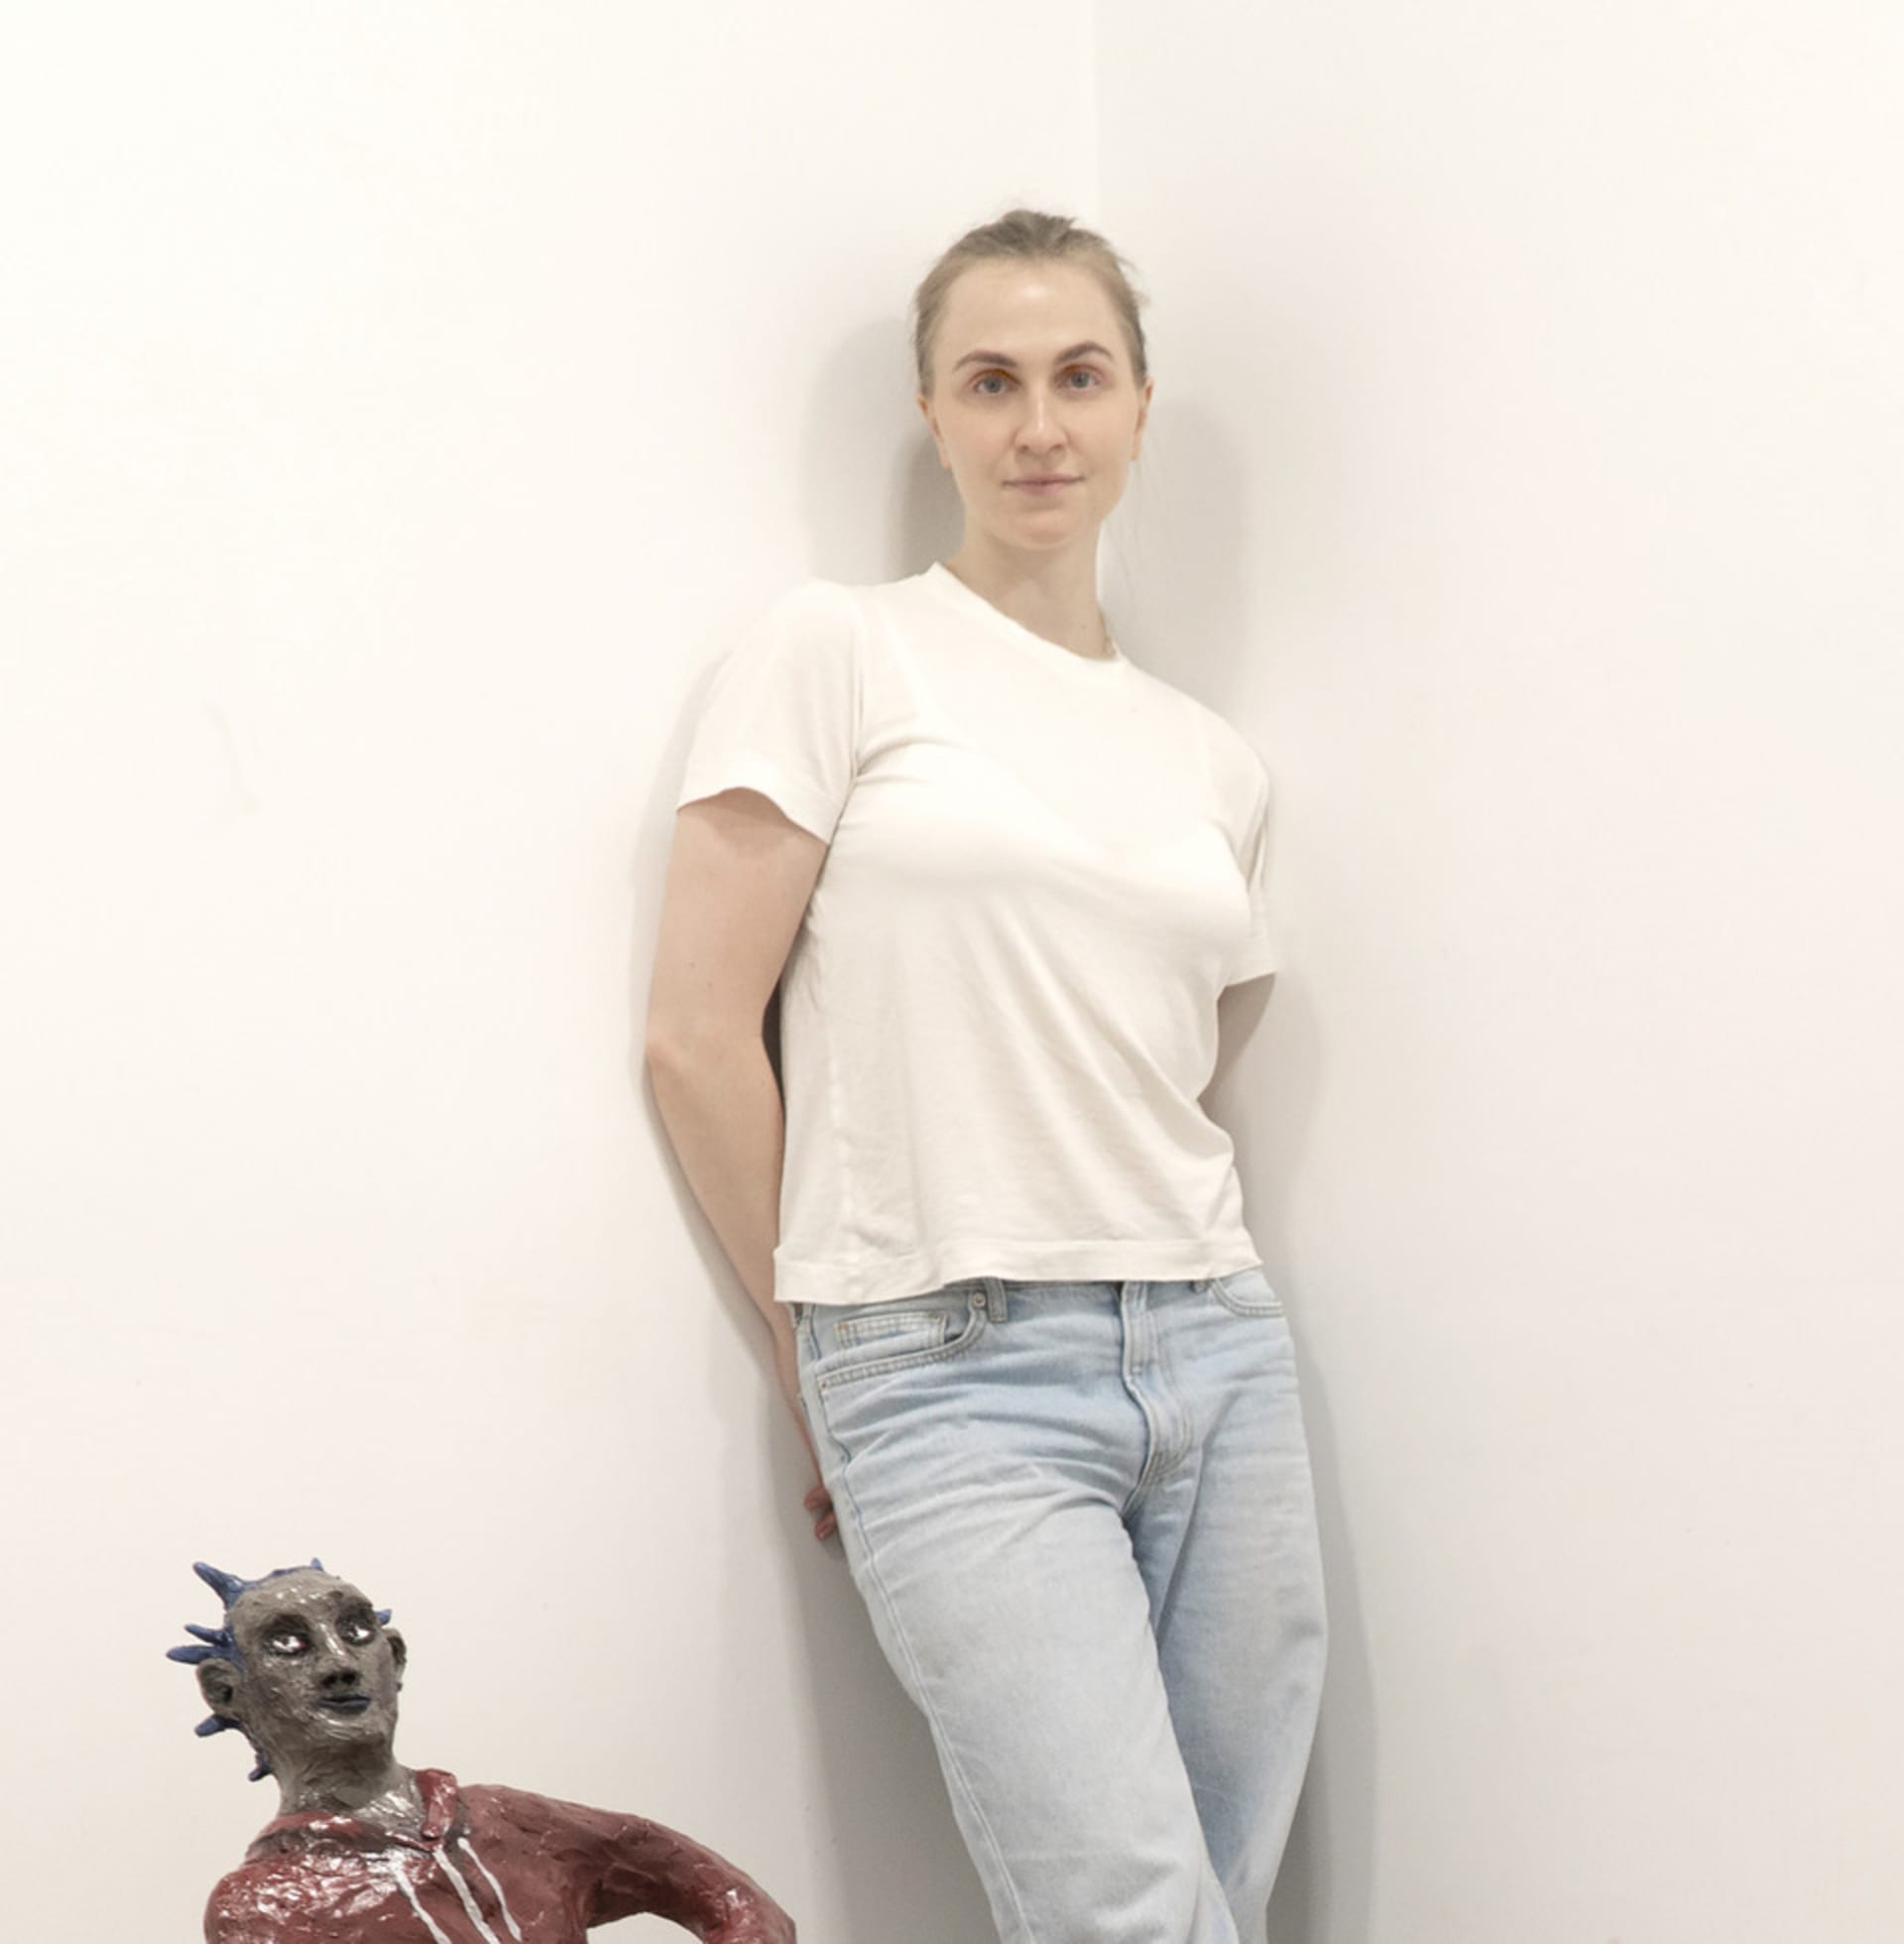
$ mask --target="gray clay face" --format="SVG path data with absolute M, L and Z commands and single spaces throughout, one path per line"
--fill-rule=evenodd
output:
M 243 1661 L 231 1711 L 281 1769 L 392 1744 L 396 1726 L 403 1657 L 401 1640 L 381 1627 L 369 1602 L 354 1586 L 326 1574 L 309 1570 L 275 1578 L 243 1594 L 226 1617 Z

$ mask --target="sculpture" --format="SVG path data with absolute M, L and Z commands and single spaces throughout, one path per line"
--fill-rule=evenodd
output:
M 250 1845 L 244 1863 L 216 1884 L 204 1913 L 207 1944 L 578 1944 L 589 1928 L 645 1911 L 669 1919 L 710 1944 L 792 1944 L 792 1920 L 752 1881 L 717 1855 L 662 1825 L 503 1787 L 459 1784 L 446 1770 L 407 1768 L 393 1755 L 406 1643 L 362 1594 L 313 1560 L 249 1582 L 200 1563 L 194 1571 L 221 1596 L 225 1624 L 215 1629 L 186 1625 L 196 1643 L 169 1649 L 171 1658 L 196 1663 L 198 1685 L 212 1712 L 197 1733 L 241 1729 L 258 1756 L 251 1779 L 277 1776 L 281 1811 Z

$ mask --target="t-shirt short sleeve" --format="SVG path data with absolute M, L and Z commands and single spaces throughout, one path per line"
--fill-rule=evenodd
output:
M 1266 895 L 1269 785 L 1266 773 L 1259 770 L 1257 794 L 1239 862 L 1249 895 L 1250 929 L 1233 954 L 1224 982 L 1226 986 L 1270 973 L 1278 964 Z
M 753 625 L 715 670 L 692 739 L 675 807 L 731 788 L 751 788 L 769 796 L 793 822 L 829 843 L 854 782 L 863 709 L 862 667 L 857 607 L 841 583 L 814 579 L 780 597 Z

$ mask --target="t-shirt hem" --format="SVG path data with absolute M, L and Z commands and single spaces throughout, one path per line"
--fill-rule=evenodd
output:
M 1268 974 L 1279 969 L 1279 961 L 1274 946 L 1258 945 L 1253 949 L 1243 952 L 1233 964 L 1225 980 L 1226 987 Z
M 733 788 L 750 789 L 768 796 L 793 823 L 830 844 L 837 823 L 840 808 L 815 788 L 793 778 L 768 760 L 749 753 L 729 752 L 720 763 L 694 767 L 685 775 L 676 798 L 676 809 Z
M 783 1303 L 840 1306 L 916 1297 L 958 1282 L 993 1277 L 1009 1282 L 1148 1281 L 1209 1279 L 1260 1265 L 1262 1258 L 1246 1232 L 1233 1231 L 1218 1237 L 1204 1236 L 1174 1241 L 1145 1238 L 1108 1242 L 1102 1239 L 1033 1245 L 972 1241 L 949 1245 L 935 1253 L 898 1258 L 883 1257 L 873 1269 L 821 1261 L 791 1262 L 776 1254 L 774 1298 Z

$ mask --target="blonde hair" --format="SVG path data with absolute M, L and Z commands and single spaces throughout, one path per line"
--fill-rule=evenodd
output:
M 966 269 L 979 262 L 1073 263 L 1095 276 L 1117 312 L 1125 330 L 1138 389 L 1147 381 L 1147 360 L 1138 309 L 1145 300 L 1134 290 L 1127 274 L 1128 265 L 1103 236 L 1061 215 L 1020 208 L 967 232 L 944 252 L 914 293 L 912 341 L 919 392 L 930 398 L 933 343 L 953 284 Z

